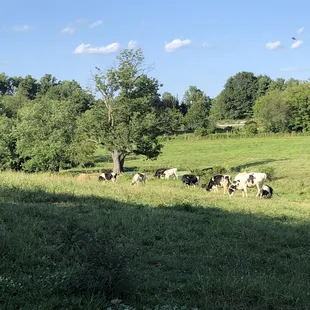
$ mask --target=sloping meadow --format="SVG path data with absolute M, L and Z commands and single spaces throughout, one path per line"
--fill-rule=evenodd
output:
M 0 250 L 2 258 L 0 262 L 0 309 L 114 309 L 127 307 L 110 302 L 117 299 L 137 309 L 191 309 L 196 307 L 200 309 L 307 309 L 310 302 L 310 242 L 309 167 L 310 141 L 309 137 L 248 139 L 214 141 L 183 141 L 178 139 L 167 142 L 158 160 L 150 162 L 139 158 L 128 160 L 125 165 L 129 169 L 135 167 L 146 171 L 148 178 L 146 185 L 130 186 L 130 171 L 121 176 L 116 184 L 98 182 L 97 177 L 81 182 L 68 173 L 56 175 L 2 172 L 0 184 Z M 207 192 L 201 187 L 186 189 L 179 180 L 164 180 L 152 179 L 154 167 L 178 167 L 183 172 L 218 166 L 225 167 L 233 176 L 237 171 L 273 168 L 273 180 L 268 182 L 278 194 L 269 200 L 255 199 L 256 190 L 249 190 L 249 199 L 242 199 L 239 192 L 230 198 L 221 191 L 217 194 Z M 104 162 L 101 167 L 109 167 L 110 163 Z

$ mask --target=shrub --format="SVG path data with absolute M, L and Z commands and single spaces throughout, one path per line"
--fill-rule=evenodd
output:
M 200 136 L 198 137 L 206 136 L 208 133 L 206 128 L 197 128 L 194 133 L 195 136 Z
M 244 132 L 245 130 L 246 134 L 257 134 L 258 132 L 258 126 L 256 122 L 254 121 L 250 121 L 246 123 L 244 127 Z

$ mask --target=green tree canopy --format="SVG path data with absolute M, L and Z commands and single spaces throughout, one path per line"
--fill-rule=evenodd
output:
M 90 111 L 85 112 L 80 123 L 80 128 L 84 136 L 105 148 L 111 153 L 114 163 L 114 172 L 119 173 L 123 171 L 125 158 L 128 154 L 133 153 L 146 156 L 147 158 L 154 159 L 159 155 L 162 145 L 159 143 L 157 138 L 160 133 L 156 116 L 156 105 L 159 99 L 158 89 L 159 85 L 156 79 L 148 77 L 146 73 L 147 68 L 144 62 L 144 57 L 141 49 L 133 50 L 125 48 L 117 58 L 117 65 L 104 72 L 99 68 L 96 68 L 97 72 L 94 77 L 96 84 L 96 89 L 101 95 L 101 100 L 97 101 Z
M 251 72 L 240 72 L 235 75 L 229 78 L 226 83 L 223 90 L 220 94 L 217 99 L 218 103 L 217 104 L 223 109 L 222 113 L 224 116 L 224 118 L 238 119 L 242 119 L 251 117 L 253 113 L 253 108 L 255 100 L 257 96 L 257 91 L 258 87 L 257 82 L 257 77 Z

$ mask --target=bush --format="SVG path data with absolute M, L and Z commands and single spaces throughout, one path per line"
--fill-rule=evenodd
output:
M 194 133 L 195 136 L 206 136 L 208 133 L 206 128 L 197 128 Z
M 244 130 L 246 133 L 251 135 L 252 134 L 257 134 L 258 132 L 258 126 L 256 122 L 254 121 L 250 121 L 246 123 L 245 122 Z

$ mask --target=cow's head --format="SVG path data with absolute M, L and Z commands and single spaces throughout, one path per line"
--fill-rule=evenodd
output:
M 215 185 L 215 183 L 213 179 L 211 179 L 208 184 L 206 188 L 206 191 L 211 191 L 213 186 Z
M 234 181 L 228 188 L 228 195 L 231 196 L 232 196 L 237 189 L 238 185 L 238 181 Z

